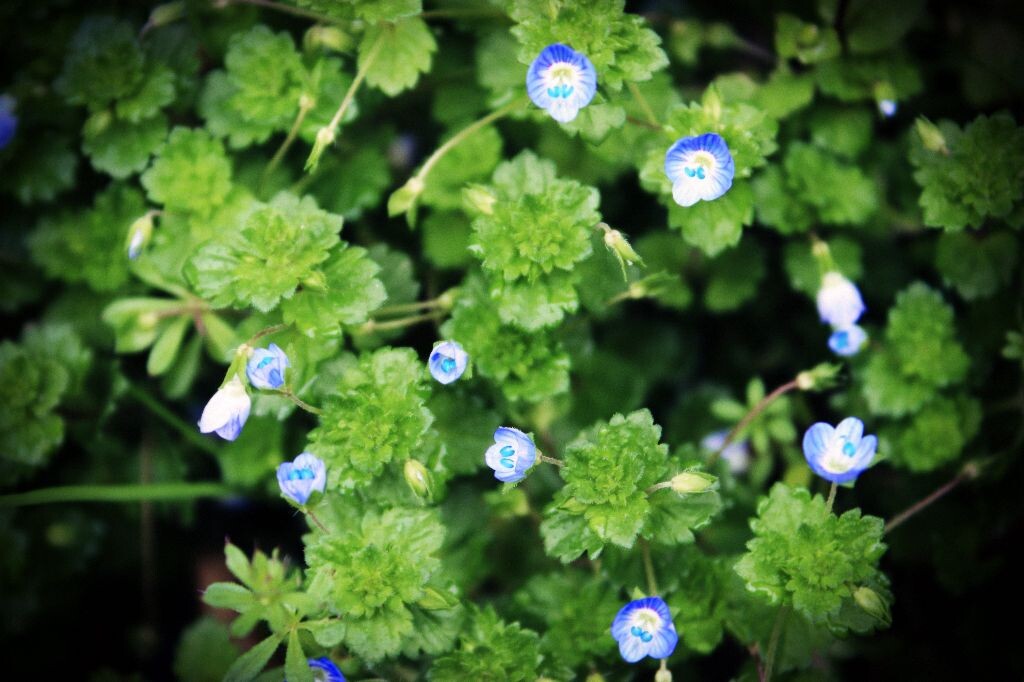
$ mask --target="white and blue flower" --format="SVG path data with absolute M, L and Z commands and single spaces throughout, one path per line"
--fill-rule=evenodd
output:
M 236 373 L 230 381 L 226 382 L 211 398 L 205 406 L 198 424 L 201 433 L 207 433 L 214 432 L 223 439 L 233 441 L 238 437 L 249 415 L 251 407 L 251 400 L 245 387 Z
M 510 427 L 499 427 L 494 434 L 494 443 L 485 453 L 486 464 L 495 471 L 495 478 L 506 483 L 517 482 L 525 478 L 525 472 L 536 462 L 536 447 L 532 439 L 520 430 Z
M 829 339 L 828 344 L 831 350 L 838 355 L 846 357 L 854 355 L 858 353 L 866 342 L 868 338 L 867 333 L 859 326 L 855 324 L 840 328 L 834 330 Z
M 721 450 L 720 456 L 728 465 L 729 471 L 734 474 L 742 474 L 749 470 L 750 462 L 750 452 L 746 441 L 737 440 L 732 442 L 722 449 L 729 431 L 721 430 L 707 435 L 701 442 L 701 446 L 710 452 L 717 452 Z
M 300 505 L 305 505 L 314 491 L 323 493 L 326 483 L 326 468 L 324 463 L 321 459 L 310 453 L 304 452 L 298 456 L 291 462 L 282 462 L 277 469 L 277 478 L 282 494 Z
M 335 664 L 328 657 L 323 657 L 315 659 L 308 659 L 308 663 L 314 674 L 314 678 L 315 682 L 345 682 L 345 677 Z
M 811 469 L 819 476 L 837 484 L 845 483 L 854 479 L 869 466 L 877 448 L 877 438 L 873 436 L 863 436 L 864 425 L 862 421 L 854 417 L 845 418 L 836 428 L 824 422 L 815 423 L 804 434 L 803 445 L 804 455 Z
M 854 325 L 866 309 L 859 290 L 853 283 L 838 272 L 833 271 L 825 274 L 820 288 L 817 294 L 817 306 L 822 321 L 829 324 L 838 329 L 842 329 Z
M 268 390 L 279 389 L 285 384 L 285 376 L 286 368 L 290 367 L 290 362 L 283 350 L 274 343 L 270 343 L 268 348 L 256 348 L 246 364 L 246 374 L 252 386 L 258 389 Z
M 611 625 L 611 635 L 618 642 L 621 655 L 626 662 L 633 663 L 647 656 L 657 659 L 665 659 L 673 653 L 679 638 L 671 618 L 669 607 L 660 597 L 654 596 L 632 601 L 621 608 Z
M 896 114 L 898 107 L 896 101 L 889 99 L 882 99 L 877 102 L 878 110 L 883 117 L 890 118 Z
M 546 110 L 557 121 L 564 123 L 574 120 L 580 109 L 588 105 L 596 94 L 597 82 L 596 70 L 586 56 L 565 45 L 553 44 L 545 48 L 532 63 L 527 73 L 526 85 L 529 96 L 536 105 Z
M 18 126 L 19 120 L 15 112 L 16 101 L 10 96 L 5 94 L 0 96 L 0 150 L 4 149 L 11 141 L 14 137 Z
M 698 136 L 682 138 L 674 143 L 667 151 L 665 159 L 665 172 L 673 187 L 673 198 L 677 204 L 686 207 L 691 206 L 702 200 L 708 201 L 716 199 L 726 193 L 730 189 L 735 172 L 735 165 L 729 149 L 723 138 L 715 133 L 706 133 Z
M 429 370 L 434 379 L 443 384 L 449 384 L 460 378 L 466 370 L 468 363 L 468 355 L 460 344 L 454 341 L 443 341 L 434 346 L 428 361 Z

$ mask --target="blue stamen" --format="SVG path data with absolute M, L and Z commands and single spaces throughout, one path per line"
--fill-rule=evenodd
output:
M 452 358 L 448 357 L 444 357 L 440 362 L 441 368 L 445 373 L 449 373 L 454 370 L 456 365 L 456 361 Z
M 696 170 L 695 172 L 692 168 L 686 167 L 684 169 L 685 176 L 693 178 L 696 174 Z
M 504 468 L 513 468 L 514 466 L 513 459 L 506 457 L 500 459 L 500 462 Z
M 653 639 L 653 635 L 651 633 L 644 631 L 641 636 L 640 635 L 642 641 L 646 643 L 651 641 Z
M 843 445 L 842 452 L 846 455 L 851 457 L 857 452 L 855 447 L 852 443 L 848 442 Z
M 303 468 L 301 469 L 292 469 L 287 476 L 287 480 L 311 480 L 315 478 L 314 474 L 310 468 Z
M 633 626 L 630 631 L 633 636 L 639 637 L 643 634 L 643 630 L 637 626 Z
M 699 179 L 705 179 L 705 172 L 703 166 L 697 167 L 696 174 L 698 178 Z
M 261 359 L 257 365 L 257 369 L 262 369 L 274 361 L 274 356 L 267 356 Z
M 505 457 L 511 457 L 515 454 L 515 450 L 511 445 L 506 445 L 500 449 L 500 453 Z

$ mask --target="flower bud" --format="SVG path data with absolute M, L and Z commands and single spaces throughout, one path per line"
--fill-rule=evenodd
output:
M 497 200 L 493 193 L 484 186 L 476 184 L 470 184 L 463 189 L 462 194 L 463 202 L 468 209 L 484 215 L 493 215 L 493 207 Z
M 605 231 L 604 238 L 604 243 L 616 256 L 620 261 L 625 263 L 643 265 L 643 261 L 620 231 L 611 228 L 602 222 L 599 226 Z
M 705 91 L 702 100 L 702 107 L 707 116 L 716 121 L 721 118 L 722 108 L 722 101 L 720 96 L 716 87 L 710 86 Z
M 659 669 L 656 673 L 654 678 L 654 682 L 672 682 L 673 678 L 671 671 L 667 669 Z
M 433 493 L 433 483 L 432 476 L 422 463 L 414 459 L 410 459 L 405 462 L 403 470 L 403 474 L 406 481 L 412 491 L 416 496 L 428 501 L 432 499 Z
M 799 373 L 796 378 L 797 388 L 803 391 L 809 391 L 813 390 L 818 391 L 827 389 L 833 387 L 837 382 L 838 376 L 842 369 L 842 365 L 827 363 L 822 363 L 809 370 L 805 370 Z
M 154 224 L 153 221 L 154 211 L 149 211 L 134 221 L 129 228 L 126 241 L 126 246 L 128 257 L 133 260 L 139 256 L 143 248 L 148 244 L 151 237 Z
M 948 156 L 949 152 L 945 138 L 937 126 L 923 117 L 919 117 L 915 122 L 915 129 L 920 138 L 925 149 L 934 152 L 938 152 Z
M 321 157 L 326 150 L 335 140 L 336 133 L 334 128 L 324 126 L 318 131 L 314 145 L 304 167 L 306 171 L 310 171 L 315 170 Z
M 717 482 L 717 478 L 711 474 L 695 471 L 685 471 L 678 474 L 671 479 L 671 487 L 674 492 L 681 494 L 685 494 L 706 492 L 714 487 Z
M 184 17 L 186 8 L 184 0 L 178 0 L 156 6 L 151 12 L 147 22 L 143 28 L 144 32 L 173 23 Z
M 888 606 L 882 598 L 873 590 L 865 586 L 860 586 L 854 592 L 854 599 L 859 606 L 866 612 L 887 626 L 891 624 L 891 616 Z
M 414 211 L 417 200 L 422 193 L 425 187 L 423 180 L 414 175 L 407 183 L 390 195 L 388 202 L 388 214 L 390 218 L 404 213 L 408 213 Z
M 318 49 L 324 49 L 337 52 L 348 52 L 354 45 L 353 37 L 337 26 L 315 26 L 307 30 L 303 38 L 303 43 L 306 50 L 311 51 Z
M 442 610 L 452 608 L 458 604 L 459 600 L 455 595 L 441 591 L 431 587 L 425 587 L 423 596 L 416 604 L 426 610 Z

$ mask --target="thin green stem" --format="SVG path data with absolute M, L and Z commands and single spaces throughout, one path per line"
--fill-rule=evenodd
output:
M 636 84 L 628 81 L 627 86 L 641 108 L 647 118 L 648 124 L 661 131 L 662 127 L 655 114 L 652 108 Z
M 722 453 L 743 431 L 749 424 L 776 400 L 786 393 L 799 387 L 797 380 L 793 379 L 777 388 L 759 401 L 733 428 L 727 435 L 720 448 L 711 455 L 708 461 L 708 467 L 720 457 Z
M 283 158 L 294 142 L 308 113 L 313 109 L 313 100 L 305 95 L 300 96 L 299 110 L 294 122 L 285 139 L 279 147 L 265 168 L 261 176 L 257 193 L 261 194 L 265 185 L 274 169 L 278 166 Z
M 219 451 L 213 442 L 202 436 L 198 431 L 196 426 L 187 422 L 170 410 L 161 402 L 144 390 L 133 384 L 128 383 L 126 392 L 169 426 L 176 430 L 189 442 L 196 447 L 210 454 L 217 455 Z
M 648 541 L 642 537 L 639 540 L 648 588 L 649 596 L 655 596 L 659 593 Z
M 475 17 L 507 17 L 505 13 L 497 9 L 456 8 L 451 9 L 422 11 L 418 16 L 423 19 L 446 18 Z
M 425 183 L 425 179 L 435 165 L 452 149 L 474 133 L 484 127 L 505 116 L 526 103 L 527 97 L 518 98 L 469 125 L 444 143 L 429 157 L 413 178 Z
M 372 313 L 373 316 L 387 316 L 437 308 L 445 304 L 438 299 L 433 299 L 425 301 L 402 304 L 397 304 L 380 308 Z
M 291 388 L 283 388 L 276 390 L 280 395 L 288 399 L 300 408 L 306 411 L 316 415 L 322 414 L 323 410 L 305 402 L 296 395 Z
M 329 534 L 329 532 L 325 525 L 320 521 L 313 511 L 308 509 L 303 509 L 306 514 L 323 533 Z
M 0 507 L 21 506 L 62 502 L 123 502 L 187 500 L 209 497 L 223 498 L 237 494 L 234 489 L 221 483 L 200 483 L 176 482 L 175 483 L 63 486 L 39 489 L 27 492 L 0 496 Z
M 901 525 L 910 518 L 947 494 L 965 481 L 974 478 L 977 474 L 977 466 L 973 463 L 968 463 L 955 477 L 918 502 L 912 505 L 902 512 L 896 515 L 885 524 L 884 532 L 888 533 Z
M 785 605 L 780 608 L 774 623 L 770 638 L 769 645 L 765 662 L 765 667 L 761 682 L 770 682 L 772 674 L 778 646 L 784 622 L 788 614 L 788 606 Z
M 264 337 L 274 334 L 287 328 L 290 325 L 284 324 L 278 324 L 260 330 L 247 340 L 245 345 L 251 346 Z
M 830 514 L 832 511 L 838 488 L 838 483 L 832 482 L 826 503 L 827 510 Z
M 645 494 L 649 495 L 662 489 L 672 488 L 672 481 L 670 480 L 668 481 L 663 481 L 652 485 L 645 489 Z
M 347 23 L 337 18 L 328 15 L 282 3 L 276 2 L 272 0 L 214 0 L 213 7 L 222 9 L 233 4 L 247 4 L 273 10 L 298 17 L 326 23 L 343 24 L 347 25 Z
M 560 459 L 544 455 L 538 452 L 536 457 L 541 461 L 554 465 L 558 467 L 565 467 L 565 462 Z
M 382 29 L 363 62 L 358 69 L 355 78 L 346 92 L 341 104 L 329 123 L 328 128 L 335 132 L 344 115 L 351 104 L 357 91 L 373 64 L 383 44 L 384 31 L 388 29 Z
M 421 322 L 439 319 L 443 316 L 443 311 L 434 311 L 430 312 L 381 322 L 371 319 L 355 330 L 356 334 L 368 334 L 380 331 L 399 329 L 417 324 Z

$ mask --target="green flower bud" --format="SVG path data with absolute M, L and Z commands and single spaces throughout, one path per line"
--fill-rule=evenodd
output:
M 425 468 L 423 464 L 416 460 L 412 459 L 406 461 L 403 470 L 403 474 L 406 481 L 413 493 L 417 496 L 428 501 L 432 499 L 433 493 L 433 481 L 429 471 Z
M 184 17 L 186 8 L 186 4 L 183 0 L 180 0 L 159 5 L 152 10 L 146 23 L 143 29 L 144 32 L 170 24 Z
M 702 472 L 694 471 L 685 471 L 678 474 L 671 479 L 671 486 L 672 490 L 680 494 L 699 493 L 707 491 L 713 488 L 717 482 L 717 478 L 713 475 Z
M 316 270 L 302 280 L 303 287 L 309 289 L 320 291 L 325 291 L 327 288 L 327 282 L 326 277 L 322 271 Z
M 827 389 L 836 385 L 838 376 L 842 369 L 842 364 L 822 363 L 809 370 L 806 370 L 799 373 L 796 378 L 797 388 L 803 391 L 818 391 Z
M 425 186 L 424 182 L 418 176 L 413 176 L 406 184 L 391 194 L 388 201 L 388 214 L 390 218 L 404 213 L 411 214 L 409 220 L 411 225 L 414 221 L 415 205 Z
M 455 595 L 429 587 L 425 587 L 423 597 L 416 603 L 422 608 L 428 610 L 442 610 L 452 608 L 458 604 L 459 600 Z
M 915 122 L 915 128 L 917 133 L 920 137 L 923 145 L 927 150 L 948 155 L 949 152 L 945 138 L 937 126 L 923 117 L 919 117 Z
M 323 127 L 318 131 L 314 145 L 304 167 L 306 171 L 312 171 L 318 166 L 320 158 L 326 150 L 335 140 L 336 132 L 333 128 L 327 127 Z
M 351 35 L 336 26 L 315 26 L 306 31 L 303 38 L 304 48 L 308 51 L 314 51 L 318 49 L 324 49 L 339 52 L 348 52 L 354 47 L 354 41 Z
M 464 188 L 462 192 L 463 203 L 472 211 L 485 215 L 493 215 L 493 207 L 497 199 L 491 191 L 482 185 L 472 184 Z
M 857 604 L 866 612 L 887 626 L 891 624 L 891 617 L 888 606 L 882 598 L 873 590 L 865 586 L 860 586 L 854 592 L 854 598 Z
M 155 214 L 153 211 L 149 211 L 134 221 L 129 228 L 126 239 L 126 248 L 129 259 L 135 260 L 150 240 L 154 225 L 153 218 Z

